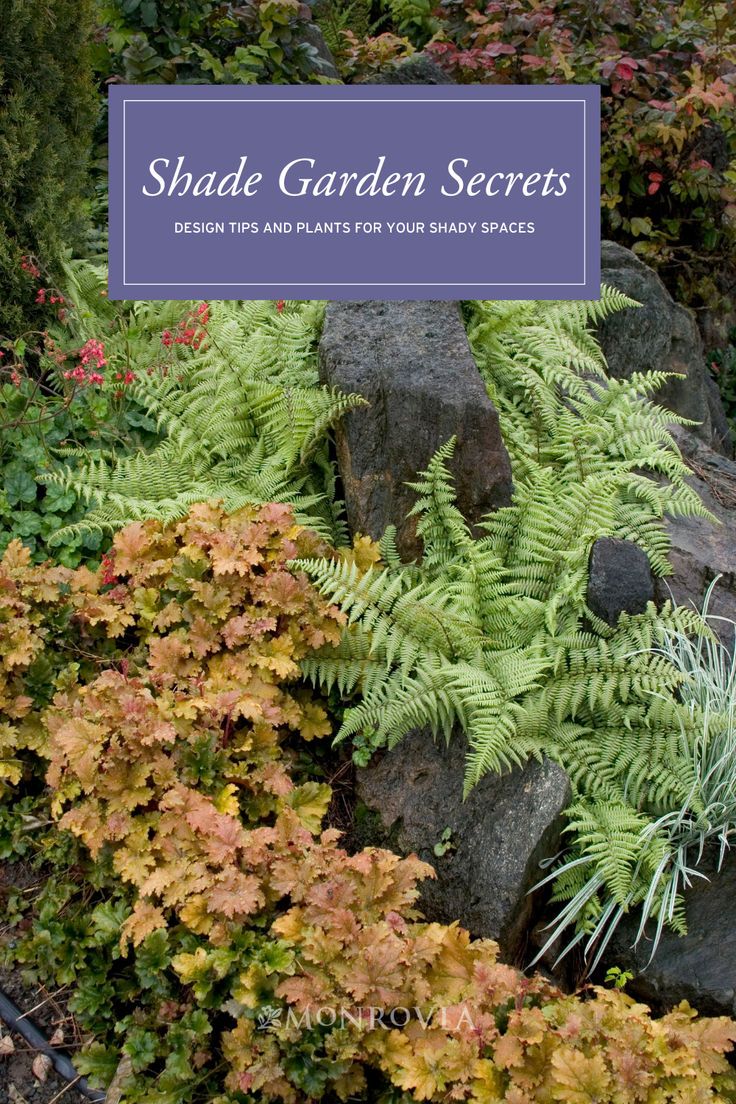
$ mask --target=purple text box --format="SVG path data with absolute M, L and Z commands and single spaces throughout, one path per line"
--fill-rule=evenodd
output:
M 115 86 L 110 89 L 110 294 L 112 298 L 501 299 L 596 299 L 599 295 L 599 89 L 594 86 Z

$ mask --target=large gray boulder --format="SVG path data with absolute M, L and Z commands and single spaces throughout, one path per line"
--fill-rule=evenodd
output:
M 668 371 L 682 374 L 684 379 L 670 379 L 656 395 L 656 400 L 672 411 L 700 423 L 694 430 L 702 440 L 719 451 L 730 454 L 732 450 L 730 431 L 718 390 L 705 363 L 702 342 L 693 314 L 673 300 L 657 274 L 628 249 L 611 242 L 603 242 L 601 256 L 601 281 L 622 291 L 642 305 L 612 315 L 598 329 L 611 376 L 624 379 L 637 372 Z
M 627 919 L 618 929 L 606 954 L 607 962 L 634 973 L 634 980 L 626 986 L 630 992 L 659 1011 L 671 1008 L 685 999 L 703 1015 L 736 1015 L 736 854 L 727 858 L 722 870 L 718 872 L 713 861 L 705 868 L 710 880 L 694 879 L 692 889 L 686 893 L 687 936 L 666 931 L 650 964 L 651 936 L 642 940 L 636 948 L 631 947 L 638 929 L 638 917 Z
M 454 80 L 433 61 L 424 54 L 420 53 L 387 66 L 367 79 L 362 83 L 384 85 L 444 85 L 455 84 Z
M 682 427 L 673 427 L 673 434 L 687 463 L 693 468 L 693 474 L 688 480 L 716 521 L 701 517 L 669 519 L 666 525 L 673 545 L 669 557 L 674 574 L 657 582 L 658 598 L 663 599 L 671 597 L 680 604 L 700 609 L 706 589 L 717 575 L 723 576 L 714 589 L 709 608 L 711 614 L 736 620 L 736 462 L 707 447 L 703 442 Z M 713 627 L 729 640 L 734 634 L 727 627 L 714 621 Z
M 549 760 L 531 762 L 505 775 L 486 775 L 463 802 L 463 780 L 467 742 L 460 733 L 449 744 L 435 743 L 427 730 L 418 730 L 406 736 L 396 749 L 388 752 L 357 773 L 357 796 L 379 816 L 388 840 L 403 853 L 415 852 L 436 868 L 437 879 L 424 882 L 420 906 L 428 919 L 448 923 L 458 920 L 476 936 L 498 939 L 506 961 L 523 959 L 526 936 L 537 904 L 530 890 L 544 876 L 539 863 L 560 850 L 564 811 L 570 800 L 570 783 L 564 771 Z M 433 849 L 444 840 L 447 849 L 439 857 Z
M 319 74 L 323 77 L 335 80 L 340 80 L 340 75 L 331 51 L 318 24 L 314 22 L 306 22 L 301 29 L 302 40 L 313 49 L 317 63 Z
M 454 435 L 458 441 L 452 464 L 460 510 L 472 525 L 486 513 L 510 501 L 512 486 L 510 461 L 501 436 L 497 411 L 490 400 L 470 350 L 457 302 L 372 301 L 329 303 L 319 349 L 321 381 L 344 392 L 359 392 L 370 404 L 348 414 L 336 431 L 337 458 L 351 530 L 379 538 L 389 523 L 397 526 L 397 550 L 407 559 L 421 554 L 415 519 L 407 517 L 417 497 L 408 487 L 441 445 Z

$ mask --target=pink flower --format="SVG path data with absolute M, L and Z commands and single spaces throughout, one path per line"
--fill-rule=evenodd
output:
M 40 270 L 32 259 L 25 255 L 21 259 L 21 269 L 33 277 L 37 279 L 40 275 Z
M 114 559 L 114 553 L 103 555 L 101 562 L 101 568 L 103 573 L 102 578 L 103 585 L 115 585 L 118 581 L 118 577 L 115 572 Z
M 98 369 L 106 366 L 107 362 L 103 343 L 94 339 L 89 339 L 79 351 L 81 362 L 84 366 L 94 360 Z

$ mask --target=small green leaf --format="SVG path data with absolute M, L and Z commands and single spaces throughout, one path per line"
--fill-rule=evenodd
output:
M 152 1064 L 156 1060 L 158 1049 L 158 1040 L 156 1034 L 137 1027 L 131 1030 L 122 1050 L 130 1057 L 134 1072 L 140 1072 Z
M 652 231 L 652 224 L 651 219 L 647 218 L 636 217 L 631 219 L 630 225 L 632 234 L 637 237 L 643 235 L 649 236 Z
M 37 484 L 25 465 L 18 461 L 14 461 L 7 465 L 4 474 L 4 487 L 9 505 L 13 506 L 22 503 L 35 502 L 37 494 Z
M 27 537 L 39 534 L 42 529 L 42 524 L 41 517 L 36 513 L 29 511 L 23 511 L 15 515 L 13 529 L 16 534 L 21 537 Z
M 99 1043 L 94 1043 L 77 1055 L 75 1062 L 78 1072 L 89 1079 L 90 1083 L 95 1087 L 107 1087 L 117 1071 L 120 1060 L 119 1051 L 114 1047 L 107 1047 Z
M 96 907 L 92 912 L 91 920 L 95 935 L 96 943 L 118 943 L 120 936 L 120 930 L 130 911 L 129 907 L 122 901 L 106 901 Z
M 152 27 L 156 26 L 158 15 L 157 6 L 155 0 L 145 0 L 141 5 L 140 12 L 142 20 L 145 26 Z

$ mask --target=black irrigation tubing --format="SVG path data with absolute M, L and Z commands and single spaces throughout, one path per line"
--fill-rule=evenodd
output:
M 103 1104 L 106 1094 L 90 1087 L 85 1079 L 78 1075 L 69 1059 L 53 1047 L 39 1030 L 22 1014 L 20 1009 L 0 990 L 0 1017 L 11 1031 L 19 1033 L 33 1049 L 47 1056 L 51 1061 L 55 1071 L 82 1095 L 97 1104 Z

